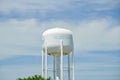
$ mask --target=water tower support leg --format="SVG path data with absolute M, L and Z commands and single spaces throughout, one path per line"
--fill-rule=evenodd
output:
M 42 77 L 44 77 L 44 53 L 42 48 Z
M 53 56 L 53 76 L 54 80 L 55 80 L 55 56 Z
M 47 59 L 47 44 L 45 44 L 45 78 L 47 79 L 48 70 Z
M 68 56 L 68 80 L 70 80 L 70 53 Z
M 72 52 L 72 80 L 74 80 L 74 49 Z
M 61 40 L 61 79 L 59 80 L 63 80 L 63 40 Z

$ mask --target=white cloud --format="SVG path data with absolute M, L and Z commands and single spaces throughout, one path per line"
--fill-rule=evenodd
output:
M 61 9 L 66 8 L 71 1 L 72 0 L 62 0 L 58 1 L 54 0 L 55 1 L 45 0 L 33 0 L 35 1 L 31 0 L 19 0 L 21 1 L 15 0 L 10 0 L 12 1 L 6 0 L 1 0 L 0 3 L 0 11 L 7 12 L 12 11 L 27 12 L 25 11 L 29 12 L 30 11 L 31 12 L 37 10 L 37 11 L 42 13 L 50 11 L 54 11 L 63 10 Z
M 16 55 L 40 55 L 41 51 L 40 52 L 41 46 L 41 36 L 43 31 L 49 28 L 58 27 L 68 28 L 69 29 L 73 31 L 74 35 L 74 39 L 75 51 L 79 51 L 100 50 L 116 50 L 120 49 L 120 35 L 119 37 L 120 31 L 120 27 L 119 25 L 115 26 L 112 24 L 114 24 L 112 20 L 111 21 L 106 19 L 90 20 L 85 21 L 81 22 L 78 24 L 77 25 L 72 23 L 72 26 L 71 23 L 63 21 L 56 21 L 44 22 L 38 21 L 34 19 L 24 20 L 19 20 L 11 19 L 11 20 L 0 22 L 0 56 L 1 54 L 0 59 L 5 59 L 3 58 L 8 57 Z
M 37 12 L 44 13 L 40 15 L 43 15 L 48 12 L 55 11 L 62 11 L 67 9 L 71 9 L 78 8 L 79 6 L 79 10 L 88 10 L 90 9 L 99 11 L 102 10 L 109 10 L 113 9 L 117 7 L 119 7 L 120 1 L 118 0 L 78 0 L 80 1 L 76 0 L 58 0 L 60 1 L 52 0 L 54 1 L 46 0 L 33 0 L 35 1 L 31 0 L 18 0 L 20 1 L 16 0 L 1 0 L 0 3 L 0 11 L 4 13 L 4 14 L 12 12 L 26 13 L 30 13 L 29 14 L 33 12 L 33 13 L 37 11 Z
M 74 31 L 75 35 L 74 33 L 76 45 L 75 48 L 78 48 L 78 50 L 116 50 L 120 49 L 120 35 L 119 37 L 120 31 L 120 26 L 114 26 L 112 22 L 106 19 L 98 19 L 100 20 L 96 20 L 86 21 L 84 22 L 77 26 L 80 26 L 74 29 Z
M 92 5 L 88 7 L 93 8 L 93 10 L 101 11 L 102 10 L 110 10 L 115 8 L 120 7 L 119 4 L 120 6 L 120 0 L 90 0 L 90 2 L 89 0 L 85 0 L 85 1 L 89 1 L 89 2 L 88 3 Z
M 31 55 L 41 55 L 39 54 L 38 54 L 38 50 L 34 48 L 40 48 L 41 45 L 39 45 L 41 41 L 40 42 L 41 38 L 40 39 L 41 35 L 41 27 L 38 27 L 37 21 L 36 21 L 32 19 L 30 20 L 22 20 L 24 21 L 11 20 L 4 22 L 5 21 L 1 22 L 0 23 L 0 27 L 1 25 L 0 30 L 0 46 L 1 44 L 0 48 L 1 58 L 8 57 L 10 57 L 12 55 L 26 55 L 24 54 Z

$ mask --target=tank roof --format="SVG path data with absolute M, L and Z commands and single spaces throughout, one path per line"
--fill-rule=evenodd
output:
M 51 34 L 59 33 L 68 34 L 72 34 L 72 31 L 68 30 L 69 29 L 59 28 L 51 28 L 53 29 L 49 29 L 43 32 L 43 36 Z

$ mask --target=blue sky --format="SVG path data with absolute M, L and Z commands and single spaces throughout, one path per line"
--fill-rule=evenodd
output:
M 44 31 L 50 28 L 59 27 L 65 28 L 69 29 L 73 31 L 74 40 L 75 56 L 75 80 L 120 80 L 120 14 L 120 0 L 58 0 L 60 1 L 54 0 L 18 0 L 0 0 L 0 80 L 14 80 L 19 77 L 25 77 L 30 76 L 36 74 L 41 74 L 41 47 L 42 43 L 41 36 L 43 32 Z

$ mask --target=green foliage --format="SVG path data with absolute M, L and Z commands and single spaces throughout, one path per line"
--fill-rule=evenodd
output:
M 15 80 L 51 80 L 50 77 L 46 79 L 44 78 L 40 75 L 35 75 L 31 77 L 30 76 L 26 78 L 19 78 Z

